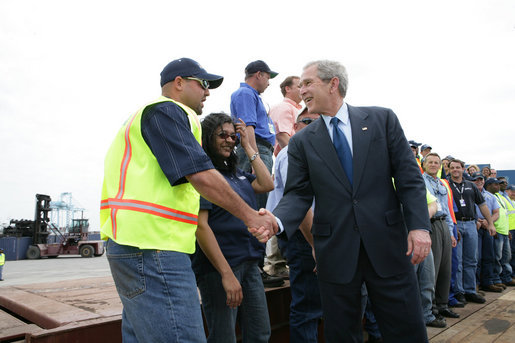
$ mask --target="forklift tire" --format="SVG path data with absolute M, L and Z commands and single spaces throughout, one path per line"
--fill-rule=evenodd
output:
M 39 259 L 41 254 L 39 247 L 35 246 L 29 246 L 29 247 L 26 254 L 27 259 L 32 259 L 30 260 Z
M 83 245 L 80 249 L 80 253 L 81 257 L 88 258 L 93 257 L 94 252 L 94 248 L 90 245 Z

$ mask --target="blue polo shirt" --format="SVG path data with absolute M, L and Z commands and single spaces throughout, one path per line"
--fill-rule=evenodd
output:
M 224 209 L 216 205 L 201 197 L 200 200 L 200 210 L 209 210 L 208 224 L 213 232 L 224 256 L 228 263 L 232 268 L 237 266 L 246 261 L 263 259 L 265 250 L 265 244 L 261 243 L 247 231 L 247 227 L 242 221 Z M 253 209 L 257 209 L 256 197 L 251 184 L 256 177 L 237 168 L 236 174 L 220 171 L 233 190 Z M 196 275 L 216 271 L 197 243 L 197 248 L 195 253 L 192 257 L 192 267 Z
M 256 136 L 269 142 L 273 146 L 275 143 L 275 130 L 273 122 L 267 113 L 259 94 L 256 90 L 246 83 L 240 83 L 240 88 L 231 95 L 231 101 L 230 105 L 231 115 L 236 123 L 240 117 L 245 122 L 247 126 L 254 126 Z
M 481 191 L 481 193 L 484 199 L 486 204 L 490 211 L 490 214 L 492 214 L 492 211 L 499 208 L 499 204 L 496 199 L 495 196 L 490 193 L 483 188 Z M 477 204 L 476 207 L 476 212 L 479 218 L 481 219 L 485 219 L 480 210 Z

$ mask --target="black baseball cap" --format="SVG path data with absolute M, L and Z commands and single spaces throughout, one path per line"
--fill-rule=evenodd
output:
M 260 71 L 263 72 L 269 73 L 271 79 L 277 76 L 279 74 L 276 72 L 272 71 L 269 67 L 264 61 L 260 60 L 255 60 L 257 61 L 250 62 L 245 69 L 245 70 L 246 75 L 253 74 Z
M 175 80 L 176 76 L 187 77 L 194 77 L 203 80 L 209 81 L 209 89 L 213 89 L 218 87 L 222 84 L 223 80 L 223 76 L 208 73 L 200 64 L 192 59 L 188 58 L 181 58 L 172 61 L 165 66 L 161 73 L 161 87 L 167 83 Z

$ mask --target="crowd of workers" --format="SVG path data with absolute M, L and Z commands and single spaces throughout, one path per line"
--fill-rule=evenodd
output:
M 231 95 L 230 114 L 211 113 L 200 123 L 198 119 L 210 90 L 220 87 L 224 77 L 206 72 L 196 61 L 185 57 L 171 62 L 161 72 L 162 96 L 130 116 L 115 137 L 105 159 L 101 207 L 101 235 L 107 242 L 107 257 L 122 304 L 122 336 L 124 342 L 206 342 L 197 292 L 199 288 L 208 332 L 207 342 L 236 342 L 235 326 L 238 319 L 243 342 L 269 342 L 271 330 L 264 288 L 291 279 L 290 342 L 318 342 L 318 324 L 323 317 L 326 342 L 362 341 L 362 319 L 365 315 L 370 342 L 427 342 L 426 325 L 444 327 L 446 318 L 459 316 L 450 308 L 464 306 L 467 301 L 485 302 L 476 289 L 477 279 L 484 291 L 496 291 L 514 284 L 505 254 L 509 253 L 508 214 L 513 214 L 513 187 L 488 177 L 484 191 L 478 175 L 463 172 L 463 162 L 453 159 L 442 166 L 439 155 L 422 150 L 423 159 L 418 158 L 418 142 L 408 142 L 393 111 L 378 107 L 354 107 L 344 102 L 348 84 L 346 69 L 338 62 L 321 60 L 306 64 L 301 76 L 287 76 L 279 87 L 285 99 L 267 112 L 260 96 L 278 74 L 260 59 L 246 65 L 244 83 Z M 264 266 L 265 242 L 270 250 Z

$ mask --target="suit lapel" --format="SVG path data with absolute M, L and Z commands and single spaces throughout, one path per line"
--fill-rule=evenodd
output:
M 365 165 L 369 148 L 372 127 L 367 127 L 367 120 L 368 114 L 352 106 L 348 105 L 349 115 L 352 133 L 353 155 L 353 185 L 354 193 L 358 189 Z
M 314 153 L 318 155 L 326 164 L 328 168 L 335 176 L 338 181 L 350 192 L 352 192 L 352 188 L 346 176 L 330 137 L 326 126 L 323 120 L 320 119 L 313 123 L 314 129 L 309 134 L 309 141 L 314 149 Z

